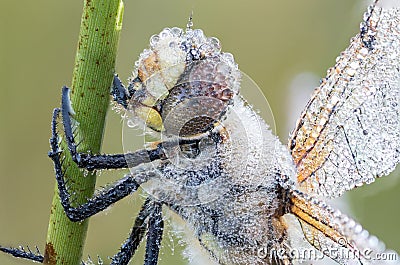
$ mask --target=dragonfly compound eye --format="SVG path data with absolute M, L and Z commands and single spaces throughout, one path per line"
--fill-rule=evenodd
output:
M 191 64 L 187 65 L 180 79 L 162 103 L 161 110 L 161 115 L 164 122 L 164 129 L 167 134 L 179 135 L 181 137 L 187 137 L 203 133 L 213 128 L 214 124 L 219 122 L 223 117 L 236 92 L 235 87 L 239 81 L 237 78 L 231 76 L 232 70 L 219 56 L 211 58 L 192 62 Z

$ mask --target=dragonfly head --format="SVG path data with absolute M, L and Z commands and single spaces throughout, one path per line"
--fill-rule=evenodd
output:
M 239 91 L 241 73 L 231 54 L 221 52 L 219 40 L 213 37 L 206 37 L 202 30 L 188 28 L 184 31 L 178 28 L 166 28 L 158 34 L 151 37 L 150 42 L 150 48 L 143 51 L 136 63 L 130 83 L 130 87 L 134 92 L 128 108 L 134 118 L 143 123 L 152 130 L 170 135 L 175 135 L 181 137 L 192 137 L 207 132 L 223 119 L 228 107 L 233 102 L 233 98 Z

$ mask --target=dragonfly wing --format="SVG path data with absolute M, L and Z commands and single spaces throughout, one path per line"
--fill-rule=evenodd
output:
M 332 208 L 323 202 L 300 191 L 295 190 L 290 193 L 290 212 L 296 216 L 299 220 L 305 237 L 309 243 L 322 252 L 322 254 L 331 258 L 341 264 L 393 264 L 398 262 L 398 254 L 393 251 L 386 250 L 385 245 L 374 236 L 371 235 L 359 224 L 339 211 Z M 385 256 L 386 259 L 379 263 L 379 257 Z M 310 259 L 311 257 L 302 257 Z
M 373 182 L 375 178 L 386 175 L 393 171 L 400 160 L 400 7 L 391 7 L 385 8 L 380 5 L 386 1 L 375 1 L 364 15 L 360 33 L 352 39 L 350 45 L 336 60 L 336 65 L 328 70 L 327 77 L 323 79 L 305 108 L 289 141 L 289 147 L 297 168 L 297 180 L 301 189 L 311 193 L 317 193 L 326 197 L 338 197 L 345 191 L 364 184 Z

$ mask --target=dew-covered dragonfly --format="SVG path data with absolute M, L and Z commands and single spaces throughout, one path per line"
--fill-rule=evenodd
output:
M 127 87 L 115 76 L 111 94 L 126 123 L 126 139 L 132 128 L 144 128 L 145 150 L 131 150 L 130 141 L 124 142 L 125 154 L 101 155 L 78 153 L 74 137 L 73 110 L 69 100 L 69 88 L 63 87 L 61 108 L 54 111 L 50 155 L 54 163 L 61 202 L 68 217 L 73 221 L 81 221 L 103 210 L 142 187 L 148 195 L 135 221 L 130 235 L 117 254 L 111 258 L 111 264 L 128 264 L 143 238 L 146 238 L 145 264 L 157 264 L 163 229 L 162 207 L 174 212 L 187 223 L 200 244 L 217 264 L 292 264 L 302 258 L 291 254 L 301 240 L 341 264 L 382 264 L 398 262 L 397 253 L 386 250 L 383 243 L 363 229 L 361 225 L 324 202 L 324 200 L 341 196 L 344 192 L 372 182 L 377 178 L 388 174 L 394 170 L 400 158 L 400 4 L 383 0 L 374 2 L 366 12 L 358 34 L 351 40 L 350 45 L 338 58 L 310 99 L 296 125 L 287 146 L 283 145 L 240 92 L 250 87 L 240 85 L 247 77 L 240 71 L 231 54 L 222 52 L 218 39 L 205 36 L 202 30 L 192 28 L 189 21 L 188 29 L 168 28 L 150 38 L 150 47 L 141 53 Z M 65 182 L 57 131 L 57 118 L 61 112 L 65 138 L 74 161 L 82 168 L 90 170 L 129 168 L 131 173 L 99 192 L 80 207 L 71 207 L 71 196 Z M 43 262 L 42 255 L 2 246 L 0 250 L 22 258 Z

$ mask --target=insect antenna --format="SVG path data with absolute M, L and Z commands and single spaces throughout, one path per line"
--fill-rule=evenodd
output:
M 186 29 L 186 31 L 190 31 L 192 29 L 193 25 L 193 10 L 192 10 L 189 17 Z

